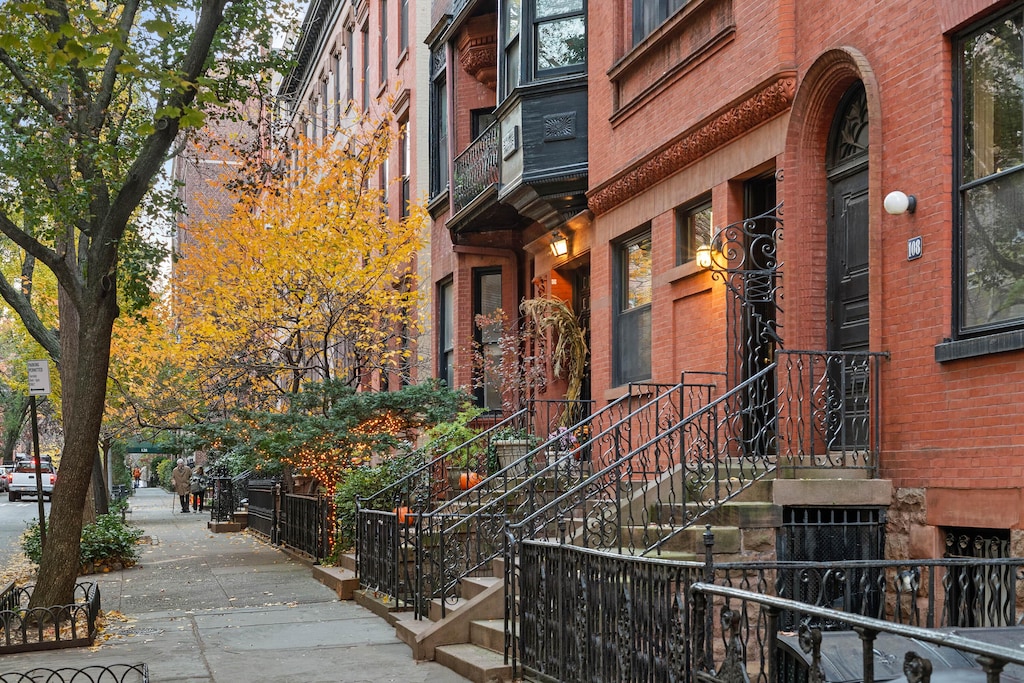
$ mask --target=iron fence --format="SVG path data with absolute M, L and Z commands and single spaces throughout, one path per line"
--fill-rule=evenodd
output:
M 880 385 L 879 378 L 881 361 L 888 358 L 888 353 L 865 352 L 780 351 L 777 355 L 781 380 L 778 397 L 779 433 L 781 465 L 794 470 L 830 468 L 863 469 L 873 476 L 877 473 L 881 423 L 879 416 L 880 402 Z
M 247 489 L 248 507 L 247 523 L 249 529 L 263 536 L 273 544 L 279 543 L 278 526 L 280 482 L 272 479 L 249 480 Z
M 355 544 L 360 585 L 387 596 L 398 603 L 412 605 L 415 601 L 415 570 L 410 560 L 415 557 L 420 530 L 415 523 L 423 515 L 442 506 L 460 494 L 460 480 L 483 479 L 498 460 L 498 443 L 510 435 L 520 435 L 532 447 L 543 440 L 537 435 L 548 435 L 554 432 L 565 433 L 567 425 L 577 424 L 590 413 L 590 401 L 530 400 L 524 408 L 495 422 L 477 436 L 435 457 L 427 446 L 402 457 L 401 461 L 410 471 L 406 476 L 370 496 L 356 499 Z
M 12 653 L 86 646 L 93 644 L 97 633 L 96 621 L 100 608 L 100 591 L 98 585 L 91 583 L 76 583 L 72 604 L 32 608 L 28 607 L 34 587 L 30 585 L 19 587 L 11 583 L 0 596 L 0 604 L 4 609 L 0 611 L 0 655 Z
M 745 674 L 758 683 L 775 683 L 772 673 L 776 633 L 805 627 L 822 631 L 852 628 L 862 619 L 872 620 L 873 628 L 895 633 L 944 631 L 975 626 L 980 612 L 989 627 L 1018 625 L 1023 607 L 1018 592 L 1024 577 L 1024 558 L 985 559 L 963 558 L 829 562 L 712 563 L 713 536 L 706 530 L 704 562 L 683 562 L 627 555 L 540 540 L 519 542 L 509 533 L 506 554 L 506 648 L 517 676 L 522 673 L 565 682 L 602 680 L 677 681 L 721 671 L 725 645 L 734 639 Z M 710 608 L 691 594 L 694 588 L 703 593 L 743 592 L 740 604 L 724 604 L 740 616 L 740 628 L 728 635 L 731 626 L 713 623 Z
M 39 667 L 23 672 L 12 672 L 0 673 L 0 683 L 150 683 L 148 665 L 144 664 L 127 664 L 97 665 L 87 666 L 79 669 L 71 668 L 52 669 Z
M 328 498 L 322 495 L 307 495 L 285 494 L 282 498 L 280 507 L 281 515 L 279 522 L 279 542 L 284 545 L 308 556 L 318 562 L 326 557 L 331 549 L 333 533 L 332 523 L 333 519 Z
M 564 517 L 564 508 L 545 506 L 551 500 L 566 500 L 572 491 L 583 497 L 596 493 L 594 489 L 582 487 L 591 469 L 632 449 L 635 444 L 649 441 L 665 429 L 710 400 L 715 388 L 713 384 L 631 384 L 627 395 L 564 430 L 557 430 L 537 446 L 527 448 L 480 484 L 465 491 L 439 507 L 417 518 L 416 538 L 425 539 L 416 545 L 416 587 L 420 617 L 425 615 L 428 600 L 440 598 L 443 610 L 458 597 L 458 583 L 466 576 L 489 571 L 490 562 L 503 553 L 505 524 L 530 518 L 532 534 L 554 535 L 555 523 Z M 610 524 L 594 524 L 588 532 L 604 536 L 606 545 L 616 543 L 619 537 L 611 516 L 604 520 Z M 642 463 L 652 476 L 662 473 L 667 460 L 659 455 Z M 537 514 L 541 508 L 553 514 Z

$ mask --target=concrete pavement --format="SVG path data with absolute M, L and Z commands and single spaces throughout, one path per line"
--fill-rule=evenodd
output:
M 102 610 L 108 614 L 98 647 L 10 655 L 0 658 L 0 673 L 27 671 L 35 667 L 55 668 L 147 663 L 153 682 L 175 681 L 233 683 L 342 681 L 347 683 L 404 682 L 456 683 L 468 680 L 433 662 L 414 662 L 409 647 L 397 639 L 388 623 L 351 601 L 339 601 L 334 592 L 312 578 L 310 567 L 245 533 L 210 533 L 207 528 L 208 514 L 182 514 L 173 503 L 177 498 L 160 489 L 140 488 L 131 499 L 131 522 L 144 530 L 147 540 L 136 568 L 80 578 L 100 584 Z

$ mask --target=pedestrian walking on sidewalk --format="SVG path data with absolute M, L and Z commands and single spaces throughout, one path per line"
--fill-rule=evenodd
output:
M 192 496 L 192 512 L 203 512 L 204 495 L 207 483 L 202 466 L 198 466 L 190 479 L 190 488 Z
M 171 479 L 175 492 L 179 497 L 182 513 L 189 513 L 190 480 L 192 475 L 192 470 L 186 465 L 184 460 L 179 458 L 176 466 L 172 471 Z

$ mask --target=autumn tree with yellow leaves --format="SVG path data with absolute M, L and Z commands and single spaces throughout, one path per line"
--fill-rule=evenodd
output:
M 386 189 L 375 189 L 392 142 L 390 120 L 358 123 L 344 138 L 330 138 L 320 144 L 301 138 L 287 156 L 260 168 L 286 168 L 274 177 L 225 182 L 224 190 L 234 192 L 234 209 L 226 218 L 213 218 L 190 228 L 175 269 L 173 302 L 182 349 L 205 397 L 225 414 L 235 408 L 269 408 L 307 381 L 334 380 L 352 386 L 379 386 L 407 372 L 418 296 L 412 261 L 421 244 L 426 223 L 426 211 L 413 203 L 401 221 L 388 217 Z

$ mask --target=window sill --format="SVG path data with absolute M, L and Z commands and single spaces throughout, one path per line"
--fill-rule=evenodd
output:
M 699 267 L 695 261 L 688 261 L 673 268 L 664 273 L 663 277 L 667 283 L 674 284 L 680 281 L 702 273 L 710 272 L 708 268 Z
M 1024 349 L 1024 329 L 1006 332 L 996 333 L 981 337 L 961 340 L 945 340 L 935 346 L 935 360 L 940 363 L 974 357 Z

